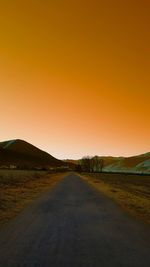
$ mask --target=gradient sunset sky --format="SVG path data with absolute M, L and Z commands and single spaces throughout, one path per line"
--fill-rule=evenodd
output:
M 85 155 L 122 155 L 127 156 L 144 153 L 150 151 L 150 36 L 149 32 L 150 26 L 150 0 L 100 0 L 92 1 L 84 0 L 68 1 L 58 0 L 54 1 L 34 0 L 13 0 L 1 0 L 0 5 L 0 128 L 0 141 L 19 138 L 27 141 L 50 153 L 54 156 L 61 159 L 68 158 L 79 158 Z

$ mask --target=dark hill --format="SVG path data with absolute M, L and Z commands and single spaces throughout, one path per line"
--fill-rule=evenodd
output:
M 43 151 L 29 143 L 25 141 L 18 139 L 14 140 L 13 140 L 2 142 L 0 142 L 0 166 L 5 166 L 9 167 L 11 165 L 17 166 L 19 168 L 45 168 L 65 166 L 66 164 L 62 161 L 55 158 L 46 152 Z

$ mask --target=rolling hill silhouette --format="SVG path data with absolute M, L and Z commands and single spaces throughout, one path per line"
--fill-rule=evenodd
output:
M 25 141 L 18 139 L 14 140 L 12 140 L 1 142 L 0 143 L 0 166 L 8 166 L 13 165 L 19 168 L 44 168 L 65 166 L 67 164 L 62 161 L 55 158 L 46 152 Z
M 103 156 L 95 156 L 90 159 L 98 158 L 101 163 L 100 165 L 103 167 L 99 168 L 98 166 L 94 166 L 95 172 L 101 172 L 101 170 L 104 172 L 112 172 L 125 173 L 150 174 L 150 152 L 147 153 L 135 156 L 129 157 L 123 157 Z M 76 160 L 69 159 L 65 161 L 68 163 L 76 164 L 77 166 L 82 165 L 82 159 Z
M 129 157 L 100 157 L 98 158 L 103 159 L 103 170 L 105 171 L 118 172 L 122 172 L 141 173 L 150 173 L 150 152 L 147 153 L 135 156 Z

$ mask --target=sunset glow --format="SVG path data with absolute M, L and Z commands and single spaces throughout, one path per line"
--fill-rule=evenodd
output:
M 48 152 L 59 159 L 70 158 L 79 158 L 85 155 L 119 155 L 127 156 L 144 153 L 150 151 L 150 49 L 150 37 L 149 33 L 150 23 L 150 0 L 125 0 L 121 1 L 117 0 L 87 1 L 83 0 L 71 1 L 45 1 L 24 0 L 20 1 L 2 1 L 0 5 L 0 25 L 1 29 L 0 44 L 0 141 L 19 138 L 29 142 Z

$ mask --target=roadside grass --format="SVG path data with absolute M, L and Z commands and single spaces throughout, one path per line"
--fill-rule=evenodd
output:
M 89 174 L 85 173 L 85 174 L 81 175 L 81 178 L 88 182 L 91 185 L 99 191 L 103 193 L 112 199 L 128 212 L 135 217 L 149 224 L 150 224 L 150 176 L 131 175 L 125 174 L 121 174 L 99 173 L 93 173 Z
M 11 219 L 17 215 L 26 205 L 32 201 L 42 193 L 51 188 L 58 182 L 61 180 L 66 173 L 54 173 L 49 174 L 48 172 L 44 171 L 33 171 L 13 170 L 0 170 L 0 226 L 4 225 L 6 223 Z

